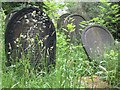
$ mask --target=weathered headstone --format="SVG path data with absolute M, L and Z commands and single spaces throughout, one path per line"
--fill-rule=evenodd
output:
M 48 16 L 41 10 L 37 8 L 33 7 L 28 7 L 30 8 L 23 8 L 23 9 L 18 11 L 18 12 L 14 14 L 8 22 L 6 27 L 5 36 L 5 47 L 7 60 L 7 64 L 12 64 L 10 63 L 15 61 L 13 60 L 19 60 L 24 55 L 29 55 L 30 60 L 31 64 L 32 65 L 36 67 L 39 65 L 45 64 L 47 67 L 51 65 L 55 65 L 55 61 L 56 45 L 56 33 L 54 25 Z M 44 62 L 46 63 L 43 63 Z
M 61 15 L 58 20 L 57 23 L 57 29 L 60 29 L 64 27 L 65 23 L 64 22 L 66 17 L 70 15 L 69 13 L 64 13 L 66 14 Z
M 85 21 L 85 19 L 80 15 L 76 14 L 72 14 L 70 15 L 65 19 L 65 23 L 67 31 L 66 33 L 69 38 L 70 38 L 70 42 L 74 43 L 79 44 L 81 39 L 81 35 L 82 31 L 81 32 L 82 27 L 80 26 L 80 22 Z M 71 27 L 72 27 L 72 28 L 71 29 Z
M 103 56 L 106 51 L 111 49 L 112 48 L 114 44 L 114 40 L 113 37 L 109 31 L 101 26 L 97 25 L 91 25 L 93 26 L 89 26 L 83 31 L 82 36 L 82 42 L 87 55 L 88 55 L 89 59 L 92 60 L 102 60 Z

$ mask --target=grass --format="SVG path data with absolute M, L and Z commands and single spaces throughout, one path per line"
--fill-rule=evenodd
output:
M 29 62 L 25 57 L 24 60 L 21 60 L 14 65 L 7 67 L 5 66 L 6 58 L 5 60 L 4 43 L 4 19 L 0 19 L 0 22 L 3 27 L 0 31 L 0 45 L 2 45 L 2 47 L 0 47 L 0 55 L 2 55 L 0 58 L 0 65 L 2 65 L 2 88 L 87 88 L 94 87 L 95 81 L 96 83 L 98 79 L 98 83 L 103 83 L 99 87 L 103 88 L 106 87 L 105 84 L 106 82 L 107 87 L 114 87 L 119 88 L 120 83 L 117 76 L 118 70 L 118 50 L 114 50 L 107 52 L 106 53 L 103 60 L 98 64 L 100 65 L 95 66 L 94 61 L 94 60 L 91 62 L 90 63 L 81 44 L 77 46 L 68 43 L 64 34 L 57 31 L 57 42 L 56 47 L 57 45 L 56 56 L 56 68 L 51 70 L 51 72 L 49 73 L 42 71 L 40 71 L 46 73 L 43 75 L 38 72 L 31 67 L 30 68 Z M 1 13 L 3 18 L 5 16 L 3 12 L 0 12 Z M 119 44 L 118 42 L 117 45 L 115 48 L 118 48 Z M 1 75 L 1 71 L 0 73 Z

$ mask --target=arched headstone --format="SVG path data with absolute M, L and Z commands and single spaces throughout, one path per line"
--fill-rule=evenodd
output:
M 81 22 L 86 20 L 80 15 L 76 14 L 72 14 L 68 16 L 65 20 L 66 29 L 68 30 L 66 33 L 67 35 L 70 39 L 72 43 L 76 43 L 79 44 L 81 39 L 81 35 L 82 31 L 79 29 L 82 29 L 80 25 L 80 21 Z M 69 26 L 70 28 L 72 25 L 73 29 L 71 30 L 69 30 Z
M 7 60 L 7 63 L 10 64 L 15 60 L 20 59 L 24 54 L 26 55 L 30 54 L 29 56 L 31 64 L 36 67 L 40 64 L 45 64 L 46 66 L 55 65 L 55 61 L 56 45 L 56 33 L 54 25 L 48 16 L 41 10 L 37 8 L 33 7 L 28 7 L 30 8 L 23 8 L 23 9 L 18 11 L 18 12 L 14 14 L 7 24 L 5 34 L 5 48 Z M 43 63 L 44 62 L 46 63 Z
M 61 15 L 58 20 L 57 23 L 57 29 L 62 29 L 60 28 L 64 27 L 65 24 L 64 23 L 66 17 L 70 15 L 69 13 L 64 13 L 66 14 Z
M 83 46 L 85 50 L 87 55 L 88 55 L 89 59 L 91 60 L 95 59 L 93 60 L 102 60 L 103 56 L 103 55 L 106 51 L 111 49 L 114 44 L 114 40 L 113 37 L 109 31 L 101 26 L 97 25 L 91 25 L 93 26 L 89 26 L 83 31 L 82 36 L 82 40 Z

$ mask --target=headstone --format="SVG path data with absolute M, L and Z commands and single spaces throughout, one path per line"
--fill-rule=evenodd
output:
M 82 40 L 83 46 L 90 60 L 102 60 L 103 56 L 106 51 L 111 49 L 112 48 L 114 44 L 114 40 L 113 37 L 109 31 L 101 26 L 97 25 L 91 25 L 93 26 L 89 26 L 83 31 L 82 36 Z
M 42 68 L 42 64 L 46 65 L 47 67 L 51 65 L 55 65 L 55 61 L 56 45 L 56 33 L 54 25 L 48 16 L 41 10 L 37 8 L 33 7 L 28 7 L 30 8 L 24 8 L 13 15 L 7 24 L 5 34 L 5 47 L 7 60 L 7 64 L 12 64 L 10 63 L 15 61 L 13 60 L 18 60 L 24 56 L 22 55 L 29 55 L 30 61 L 32 66 L 38 67 L 39 64 Z
M 68 30 L 66 33 L 69 38 L 70 38 L 70 42 L 77 44 L 79 44 L 80 43 L 82 30 L 81 31 L 82 27 L 80 26 L 80 22 L 85 21 L 85 19 L 80 15 L 76 14 L 72 14 L 68 16 L 65 20 L 66 29 Z M 73 28 L 70 28 L 71 27 Z
M 60 29 L 64 27 L 65 23 L 64 22 L 66 17 L 70 15 L 69 13 L 64 13 L 66 14 L 61 15 L 58 20 L 57 23 L 57 29 Z

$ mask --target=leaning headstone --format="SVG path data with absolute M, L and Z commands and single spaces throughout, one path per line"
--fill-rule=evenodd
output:
M 55 61 L 56 43 L 56 33 L 54 25 L 48 16 L 41 10 L 37 8 L 33 7 L 28 7 L 30 8 L 23 8 L 22 10 L 16 11 L 18 12 L 14 14 L 8 22 L 6 27 L 5 36 L 5 47 L 7 60 L 7 64 L 9 64 L 9 65 L 13 62 L 14 64 L 15 60 L 19 60 L 24 56 L 28 56 L 26 55 L 30 56 L 26 58 L 30 58 L 31 65 L 38 67 L 38 65 L 43 66 L 43 64 L 48 67 L 51 65 L 55 65 Z
M 61 15 L 58 20 L 57 23 L 57 29 L 60 29 L 64 27 L 65 23 L 64 22 L 66 17 L 70 15 L 70 13 L 66 13 L 62 15 Z
M 66 29 L 67 29 L 66 35 L 70 38 L 70 42 L 75 43 L 73 44 L 78 44 L 82 41 L 79 40 L 81 40 L 81 36 L 82 30 L 81 31 L 82 27 L 80 26 L 80 22 L 85 21 L 85 19 L 80 15 L 76 14 L 72 14 L 68 16 L 65 20 Z
M 103 56 L 106 51 L 111 49 L 112 48 L 114 44 L 114 40 L 113 37 L 109 31 L 101 26 L 97 25 L 91 25 L 93 26 L 89 26 L 83 31 L 82 36 L 82 41 L 84 49 L 85 49 L 86 53 L 88 56 L 90 60 L 102 60 Z

